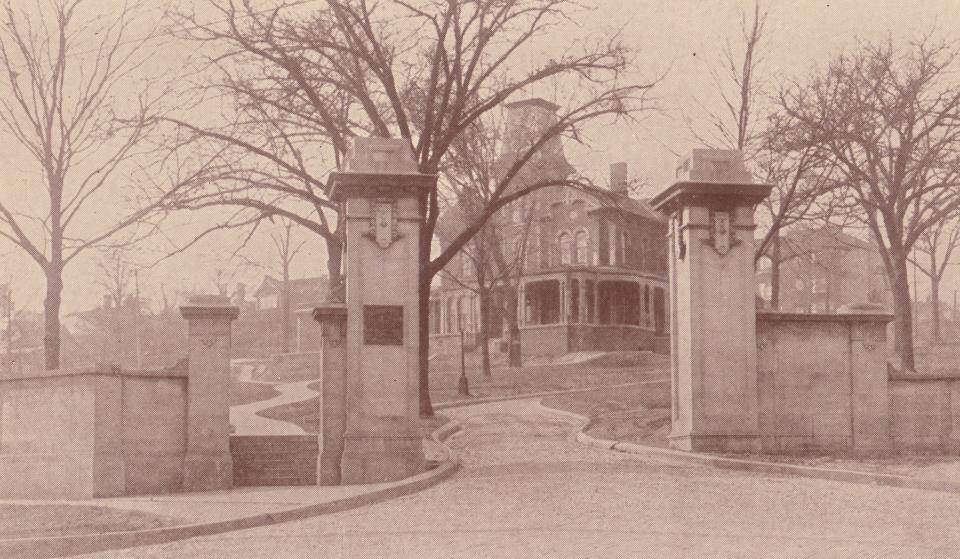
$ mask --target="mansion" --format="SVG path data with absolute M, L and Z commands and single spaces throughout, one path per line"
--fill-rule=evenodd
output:
M 502 237 L 506 259 L 514 263 L 493 297 L 488 322 L 492 347 L 505 351 L 511 315 L 516 317 L 523 358 L 560 355 L 578 351 L 651 350 L 667 351 L 667 219 L 642 200 L 631 198 L 626 163 L 611 165 L 609 188 L 603 192 L 580 190 L 568 187 L 548 187 L 539 189 L 499 211 L 496 225 Z M 463 252 L 453 259 L 434 284 L 431 299 L 431 347 L 438 352 L 459 351 L 462 329 L 467 346 L 474 346 L 479 326 L 480 304 L 475 285 L 475 259 Z M 499 163 L 507 162 L 536 130 L 530 128 L 555 122 L 557 107 L 539 98 L 508 104 L 505 150 Z M 573 171 L 564 155 L 559 139 L 543 148 L 543 156 L 515 182 L 531 185 L 547 173 L 565 177 Z M 455 235 L 463 221 L 448 215 L 438 226 L 438 239 L 443 246 Z M 516 300 L 515 316 L 507 305 Z

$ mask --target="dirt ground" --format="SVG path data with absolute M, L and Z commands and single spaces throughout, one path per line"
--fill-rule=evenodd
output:
M 0 509 L 0 538 L 20 538 L 87 534 L 158 528 L 176 525 L 182 522 L 177 519 L 149 514 L 136 511 L 122 510 L 105 507 L 45 504 L 1 504 Z

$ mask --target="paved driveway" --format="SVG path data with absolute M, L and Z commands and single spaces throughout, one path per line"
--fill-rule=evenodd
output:
M 539 557 L 771 557 L 782 558 L 862 557 L 960 557 L 960 495 L 718 471 L 706 467 L 674 464 L 580 446 L 569 438 L 576 420 L 546 412 L 531 401 L 514 401 L 444 411 L 464 422 L 465 432 L 450 441 L 463 458 L 464 468 L 452 480 L 421 493 L 372 506 L 313 519 L 163 545 L 95 555 L 99 557 L 307 558 L 400 557 L 428 558 Z

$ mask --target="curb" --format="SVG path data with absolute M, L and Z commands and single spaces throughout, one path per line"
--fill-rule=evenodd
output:
M 587 435 L 585 431 L 592 423 L 591 419 L 576 413 L 548 407 L 538 402 L 539 407 L 552 413 L 578 418 L 584 423 L 575 434 L 575 440 L 582 444 L 600 449 L 654 457 L 674 462 L 700 464 L 722 469 L 755 473 L 793 476 L 859 484 L 934 491 L 960 494 L 960 483 L 943 480 L 911 477 L 902 475 L 816 467 L 791 464 L 724 457 L 706 454 L 597 438 Z
M 636 382 L 616 384 L 603 386 L 572 389 L 545 392 L 531 393 L 468 399 L 440 402 L 433 405 L 434 410 L 440 410 L 482 404 L 525 399 L 544 398 L 554 396 L 596 391 L 608 389 L 622 388 L 671 382 L 669 378 Z M 552 412 L 561 412 L 564 410 L 556 410 L 544 407 Z
M 42 558 L 63 556 L 152 545 L 305 519 L 332 513 L 344 511 L 416 493 L 431 487 L 451 477 L 460 467 L 459 460 L 443 441 L 462 428 L 458 423 L 452 420 L 434 431 L 430 438 L 441 445 L 447 458 L 437 467 L 406 479 L 399 485 L 341 499 L 269 513 L 264 513 L 222 521 L 143 530 L 37 538 L 0 539 L 0 556 L 9 559 L 20 557 Z

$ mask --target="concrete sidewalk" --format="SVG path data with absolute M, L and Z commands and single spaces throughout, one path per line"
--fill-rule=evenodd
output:
M 249 487 L 218 491 L 110 498 L 74 501 L 30 500 L 0 500 L 0 504 L 51 504 L 67 507 L 83 505 L 149 513 L 179 520 L 179 524 L 161 528 L 133 531 L 31 538 L 0 539 L 0 557 L 7 559 L 18 557 L 53 557 L 154 544 L 302 519 L 329 513 L 343 511 L 420 491 L 450 477 L 458 468 L 458 462 L 442 441 L 458 429 L 456 424 L 451 422 L 436 430 L 424 446 L 427 458 L 439 465 L 423 473 L 397 482 L 364 485 L 338 486 Z

